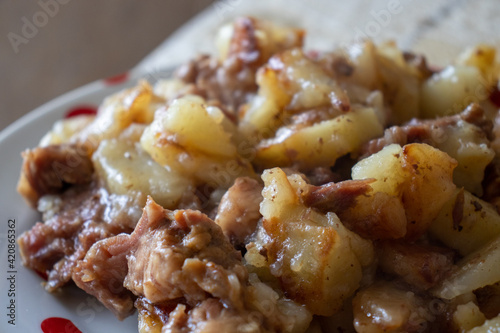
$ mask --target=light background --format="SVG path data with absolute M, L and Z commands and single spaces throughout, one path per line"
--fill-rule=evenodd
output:
M 62 0 L 53 16 L 46 15 L 48 19 L 45 25 L 39 27 L 37 33 L 27 40 L 27 44 L 19 44 L 17 54 L 8 38 L 10 32 L 23 37 L 23 27 L 26 20 L 32 23 L 34 19 L 43 19 L 43 15 L 37 14 L 44 11 L 39 2 L 49 3 L 58 0 L 1 0 L 0 5 L 0 130 L 38 106 L 64 93 L 94 80 L 119 74 L 131 68 L 166 38 L 179 26 L 195 14 L 213 2 L 208 0 L 191 0 L 187 1 L 175 0 Z

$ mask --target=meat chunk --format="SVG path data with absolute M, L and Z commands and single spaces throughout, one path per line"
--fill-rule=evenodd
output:
M 109 268 L 122 267 L 118 278 L 123 277 L 122 284 L 135 295 L 144 296 L 152 302 L 159 303 L 183 297 L 188 304 L 194 305 L 206 298 L 207 293 L 233 306 L 241 303 L 240 288 L 246 277 L 246 271 L 241 262 L 241 254 L 234 249 L 224 236 L 220 228 L 204 214 L 190 210 L 167 211 L 149 199 L 142 217 L 132 235 L 118 235 L 95 244 L 84 260 L 80 262 L 72 276 L 78 286 L 97 297 L 121 319 L 128 314 L 128 307 L 114 306 L 121 303 L 121 299 L 129 295 L 127 304 L 132 305 L 133 299 L 129 293 L 122 291 L 114 295 L 107 280 Z
M 383 148 L 388 145 L 396 143 L 402 146 L 408 143 L 425 143 L 435 147 L 447 140 L 447 130 L 452 127 L 456 127 L 459 122 L 462 121 L 473 125 L 478 128 L 485 138 L 492 140 L 492 135 L 493 123 L 485 117 L 484 112 L 480 106 L 476 104 L 472 104 L 460 114 L 429 120 L 414 119 L 402 126 L 394 126 L 385 130 L 383 137 L 371 140 L 363 146 L 360 158 L 361 159 L 378 152 Z
M 321 186 L 311 186 L 311 189 L 304 195 L 304 202 L 306 206 L 313 207 L 318 209 L 323 212 L 334 212 L 338 214 L 355 205 L 358 197 L 362 195 L 366 195 L 372 188 L 368 185 L 373 181 L 368 179 L 369 180 L 353 180 L 336 183 L 331 182 Z
M 21 174 L 18 185 L 18 192 L 35 208 L 40 197 L 47 194 L 54 194 L 61 193 L 71 185 L 78 185 L 90 183 L 94 169 L 91 161 L 83 147 L 72 144 L 61 144 L 27 150 L 22 153 L 23 158 L 23 162 Z
M 397 275 L 410 285 L 419 289 L 427 290 L 435 285 L 447 273 L 451 270 L 453 262 L 453 253 L 449 250 L 435 247 L 397 242 L 384 242 L 379 245 L 379 263 L 380 267 L 384 272 Z
M 215 221 L 222 229 L 223 233 L 230 239 L 233 244 L 238 245 L 244 245 L 245 239 L 253 233 L 261 216 L 259 209 L 260 203 L 263 199 L 261 194 L 263 187 L 260 183 L 253 179 L 246 177 L 241 177 L 236 179 L 234 184 L 224 195 L 219 205 L 217 214 Z
M 309 191 L 306 191 L 303 195 L 304 204 L 309 207 L 313 207 L 325 214 L 329 212 L 333 212 L 338 215 L 340 219 L 347 228 L 368 239 L 395 239 L 403 237 L 406 233 L 406 226 L 407 222 L 404 209 L 401 203 L 397 198 L 381 192 L 373 193 L 370 183 L 372 183 L 374 179 L 366 179 L 362 180 L 351 180 L 334 183 L 328 183 L 321 186 L 311 186 Z
M 18 240 L 22 258 L 24 265 L 49 276 L 45 286 L 47 290 L 53 291 L 70 281 L 72 272 L 78 260 L 82 259 L 93 244 L 99 240 L 125 232 L 131 232 L 138 218 L 139 208 L 130 197 L 111 195 L 96 182 L 86 185 L 74 186 L 59 195 L 41 197 L 39 208 L 43 215 L 44 223 L 39 222 L 30 230 L 22 234 Z
M 312 317 L 303 307 L 281 297 L 272 289 L 263 283 L 254 275 L 250 276 L 242 263 L 241 254 L 233 248 L 218 225 L 201 212 L 190 210 L 166 211 L 149 198 L 141 218 L 132 234 L 112 237 L 95 244 L 74 271 L 73 278 L 78 286 L 96 297 L 121 319 L 131 313 L 133 303 L 139 310 L 139 327 L 142 332 L 159 331 L 166 332 L 236 332 L 242 327 L 249 327 L 251 332 L 292 332 L 296 327 L 306 328 Z M 271 305 L 266 313 L 263 309 L 263 304 Z M 291 318 L 295 318 L 296 322 L 289 325 Z

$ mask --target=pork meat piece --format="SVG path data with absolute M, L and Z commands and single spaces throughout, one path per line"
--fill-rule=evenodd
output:
M 96 243 L 74 271 L 73 278 L 78 286 L 96 297 L 120 318 L 127 316 L 135 298 L 132 294 L 146 297 L 150 302 L 159 303 L 183 298 L 187 304 L 193 306 L 207 298 L 207 294 L 220 299 L 223 304 L 237 308 L 242 306 L 241 293 L 243 284 L 247 277 L 247 273 L 241 262 L 241 254 L 233 248 L 217 225 L 205 215 L 198 211 L 188 210 L 167 211 L 149 199 L 142 215 L 132 235 L 119 235 Z M 115 278 L 117 285 L 121 282 L 127 290 L 112 290 L 109 285 L 109 270 L 116 271 Z
M 263 199 L 261 192 L 263 188 L 262 184 L 255 180 L 247 177 L 241 177 L 236 179 L 234 185 L 230 187 L 223 197 L 219 205 L 215 221 L 221 228 L 223 232 L 233 244 L 239 246 L 245 244 L 245 239 L 254 232 L 261 215 L 259 211 L 260 203 Z
M 62 192 L 72 185 L 80 185 L 89 183 L 92 179 L 94 169 L 91 161 L 84 147 L 73 144 L 62 144 L 36 148 L 27 150 L 22 153 L 23 161 L 18 187 L 18 191 L 34 209 L 36 208 L 39 198 L 47 194 L 57 194 Z
M 18 241 L 23 262 L 28 267 L 48 276 L 48 280 L 45 286 L 48 291 L 54 291 L 71 280 L 72 272 L 78 260 L 83 259 L 87 252 L 96 241 L 125 232 L 130 233 L 133 229 L 140 215 L 140 207 L 129 197 L 110 194 L 95 182 L 86 185 L 74 186 L 59 195 L 48 195 L 40 198 L 39 209 L 43 214 L 43 223 L 39 222 L 30 230 L 25 232 L 19 237 Z

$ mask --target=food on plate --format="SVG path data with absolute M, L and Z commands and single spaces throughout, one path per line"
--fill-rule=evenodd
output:
M 423 56 L 399 50 L 394 43 L 357 42 L 346 48 L 325 52 L 303 50 L 304 30 L 278 26 L 255 18 L 243 17 L 223 27 L 217 35 L 218 56 L 202 55 L 181 66 L 174 77 L 151 84 L 145 81 L 105 99 L 96 115 L 83 115 L 58 121 L 37 146 L 24 152 L 18 190 L 32 207 L 42 213 L 42 220 L 18 238 L 24 265 L 47 276 L 44 286 L 51 293 L 71 282 L 96 298 L 121 320 L 138 310 L 140 332 L 415 332 L 492 332 L 500 323 L 500 106 L 498 102 L 500 70 L 494 47 L 478 45 L 460 55 L 454 63 L 441 69 L 428 66 Z

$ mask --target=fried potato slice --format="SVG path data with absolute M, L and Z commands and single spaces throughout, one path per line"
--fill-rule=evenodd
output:
M 324 215 L 304 206 L 301 202 L 298 194 L 302 180 L 298 175 L 288 177 L 280 168 L 265 170 L 262 177 L 265 184 L 263 192 L 264 200 L 261 205 L 261 212 L 263 219 L 261 234 L 266 234 L 258 242 L 263 246 L 266 258 L 265 263 L 273 276 L 278 278 L 286 295 L 297 302 L 304 304 L 313 314 L 331 315 L 340 309 L 344 300 L 352 295 L 359 286 L 361 280 L 363 267 L 371 264 L 374 259 L 373 247 L 371 242 L 346 229 L 336 215 L 332 213 Z M 262 265 L 262 262 L 256 262 L 256 256 L 251 254 L 245 257 L 250 264 Z

